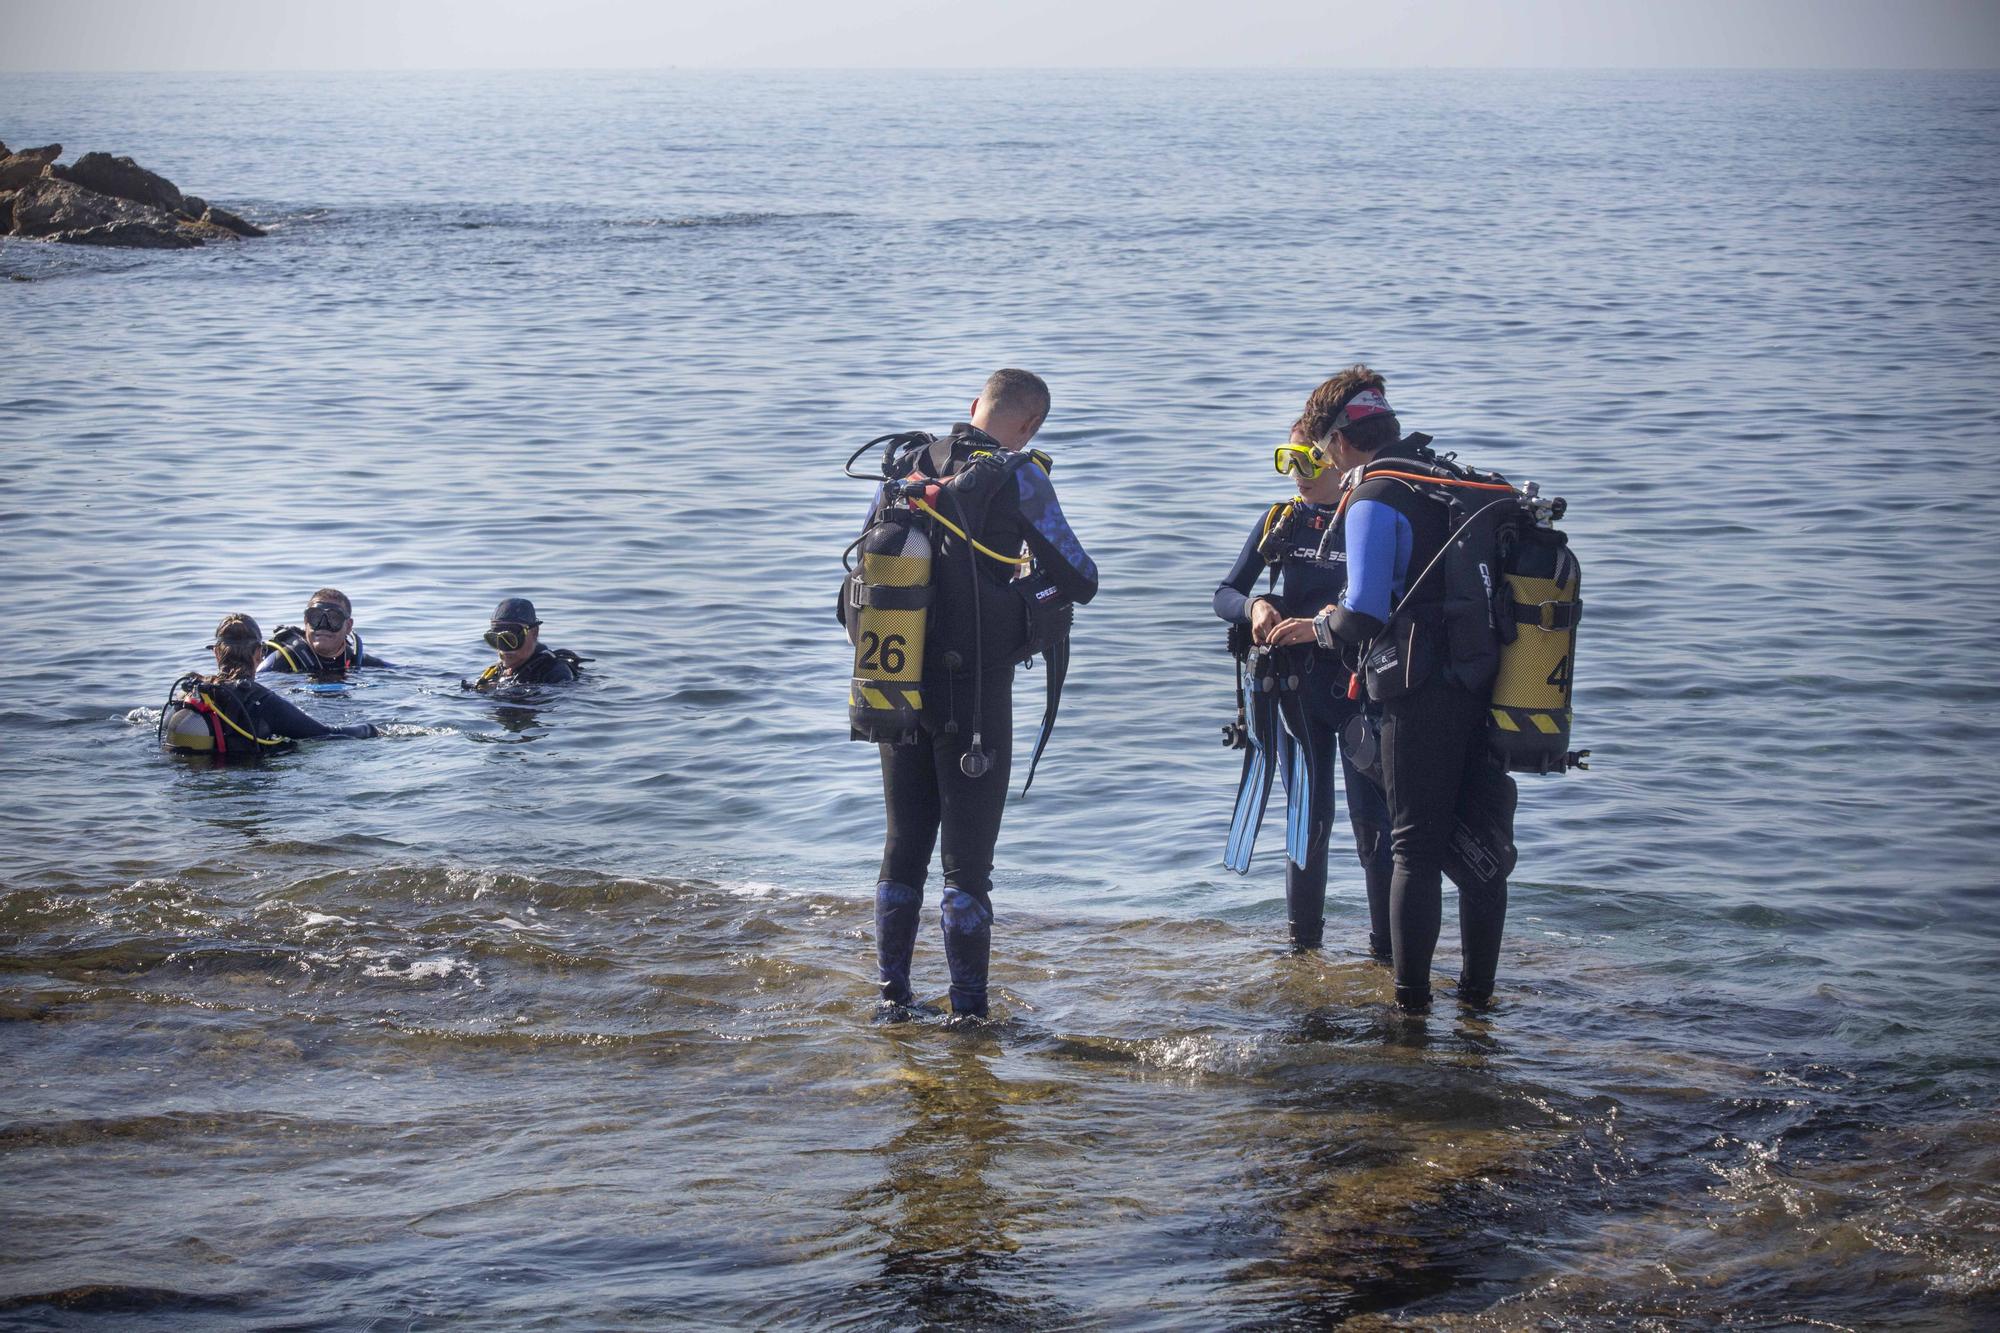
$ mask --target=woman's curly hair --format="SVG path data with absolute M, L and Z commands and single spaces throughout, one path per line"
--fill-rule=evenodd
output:
M 1385 382 L 1382 376 L 1365 365 L 1357 364 L 1324 381 L 1311 393 L 1297 424 L 1313 442 L 1322 442 L 1331 435 L 1334 421 L 1351 398 L 1366 389 L 1384 393 Z M 1400 437 L 1400 425 L 1392 413 L 1374 416 L 1348 426 L 1343 432 L 1352 446 L 1365 452 L 1373 452 Z

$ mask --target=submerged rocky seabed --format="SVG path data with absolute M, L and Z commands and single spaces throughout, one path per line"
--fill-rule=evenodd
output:
M 1379 1316 L 1428 1327 L 1698 1326 L 1752 1319 L 1826 1326 L 1978 1327 L 2000 1288 L 2000 1134 L 1883 1062 L 1841 1054 L 1817 1006 L 1750 1005 L 1725 1036 L 1673 999 L 1633 985 L 1613 948 L 1535 938 L 1535 922 L 1592 914 L 1570 894 L 1528 885 L 1509 996 L 1492 1016 L 1398 1016 L 1385 970 L 1351 952 L 1281 955 L 1264 926 L 1155 916 L 1105 920 L 1006 910 L 992 1025 L 871 1024 L 868 902 L 756 884 L 424 868 L 255 872 L 214 863 L 104 891 L 80 885 L 0 895 L 0 927 L 15 944 L 1 1006 L 17 1068 L 31 1071 L 1 1135 L 14 1206 L 38 1210 L 0 1262 L 0 1310 L 55 1328 L 67 1313 L 120 1313 L 160 1327 L 194 1316 L 228 1326 L 371 1317 L 553 1327 L 681 1320 L 718 1326 L 1267 1327 Z M 1772 1056 L 1761 1037 L 1781 1030 L 1823 1056 Z M 274 849 L 283 863 L 347 859 L 333 847 Z
M 0 236 L 75 244 L 154 249 L 191 249 L 212 241 L 265 236 L 266 232 L 232 212 L 197 196 L 185 194 L 168 179 L 140 166 L 132 158 L 91 151 L 67 166 L 58 161 L 63 151 L 60 143 L 11 152 L 0 142 Z

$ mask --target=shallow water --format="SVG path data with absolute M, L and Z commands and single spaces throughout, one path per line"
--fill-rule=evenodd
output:
M 0 140 L 124 152 L 275 229 L 267 242 L 167 256 L 1 245 L 0 364 L 0 512 L 11 554 L 0 609 L 16 652 L 0 765 L 10 812 L 0 889 L 0 1323 L 345 1326 L 1312 1326 L 1351 1316 L 1487 1325 L 1790 1323 L 1985 1327 L 2000 1310 L 2000 925 L 1994 924 L 1995 540 L 2000 79 L 1989 75 L 1452 74 L 822 75 L 0 77 Z M 1267 453 L 1320 375 L 1358 358 L 1384 369 L 1404 420 L 1473 460 L 1564 494 L 1586 581 L 1576 725 L 1593 771 L 1526 783 L 1499 1010 L 1401 1021 L 1367 961 L 1358 870 L 1337 864 L 1324 958 L 1284 957 L 1279 834 L 1243 880 L 1218 865 L 1235 764 L 1215 741 L 1234 705 L 1208 595 L 1276 485 Z M 845 645 L 827 605 L 863 498 L 838 461 L 877 432 L 948 424 L 996 364 L 1049 375 L 1057 487 L 1105 582 L 1080 619 L 1064 718 L 1031 796 L 1010 810 L 996 876 L 998 1023 L 978 1034 L 871 1023 L 870 889 L 882 819 L 874 753 L 844 740 Z M 153 750 L 157 703 L 226 609 L 284 622 L 325 582 L 351 592 L 372 648 L 402 665 L 308 709 L 389 724 L 382 741 L 306 747 L 254 771 L 210 771 Z M 597 659 L 581 687 L 520 706 L 465 695 L 494 600 L 532 594 L 554 642 Z M 1021 676 L 1018 731 L 1033 723 L 1041 681 Z M 929 925 L 919 989 L 945 985 Z

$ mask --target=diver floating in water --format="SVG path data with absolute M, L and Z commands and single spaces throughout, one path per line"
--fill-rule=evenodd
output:
M 1275 470 L 1295 481 L 1298 498 L 1272 505 L 1258 517 L 1238 558 L 1212 598 L 1215 615 L 1230 623 L 1229 644 L 1238 664 L 1238 719 L 1225 736 L 1245 756 L 1224 859 L 1228 868 L 1247 874 L 1275 772 L 1282 776 L 1286 798 L 1286 902 L 1291 943 L 1300 950 L 1322 946 L 1336 756 L 1343 772 L 1349 819 L 1364 876 L 1371 923 L 1369 952 L 1385 961 L 1391 954 L 1389 907 L 1391 865 L 1388 810 L 1380 789 L 1358 770 L 1340 739 L 1361 704 L 1347 698 L 1341 657 L 1309 641 L 1278 647 L 1272 637 L 1279 626 L 1337 600 L 1346 583 L 1345 555 L 1330 538 L 1341 480 L 1330 459 L 1310 445 L 1301 425 L 1294 425 L 1289 444 L 1275 451 Z M 1254 585 L 1268 569 L 1267 591 L 1254 593 Z
M 1029 372 L 1006 368 L 989 378 L 965 422 L 941 437 L 918 433 L 882 437 L 855 451 L 848 468 L 871 446 L 883 446 L 876 493 L 838 608 L 855 649 L 849 715 L 852 736 L 879 745 L 886 812 L 885 842 L 875 895 L 880 994 L 887 1014 L 899 1016 L 915 1003 L 909 977 L 932 849 L 940 846 L 945 885 L 941 911 L 953 1017 L 987 1016 L 993 858 L 1011 774 L 1013 668 L 1040 653 L 1048 670 L 1048 700 L 1034 759 L 1047 741 L 1067 660 L 1071 608 L 1095 597 L 1098 571 L 1067 523 L 1049 479 L 1050 459 L 1026 448 L 1047 416 L 1050 400 L 1046 383 Z
M 1457 988 L 1460 1002 L 1483 1008 L 1492 997 L 1513 860 L 1514 771 L 1562 772 L 1588 755 L 1568 750 L 1574 635 L 1581 608 L 1576 561 L 1553 523 L 1565 506 L 1434 453 L 1427 435 L 1402 436 L 1379 375 L 1358 365 L 1324 382 L 1310 397 L 1299 423 L 1312 458 L 1329 460 L 1346 472 L 1328 546 L 1346 556 L 1344 590 L 1312 617 L 1283 620 L 1267 636 L 1277 645 L 1313 643 L 1344 656 L 1351 669 L 1346 693 L 1368 705 L 1349 725 L 1352 768 L 1379 770 L 1391 826 L 1390 926 L 1398 1006 L 1420 1013 L 1431 1003 L 1430 965 L 1440 927 L 1442 875 L 1450 873 L 1458 887 L 1463 965 Z
M 531 600 L 521 597 L 507 597 L 498 604 L 482 638 L 498 657 L 475 681 L 462 682 L 465 688 L 484 691 L 510 685 L 537 685 L 569 682 L 578 678 L 585 662 L 591 661 L 565 649 L 551 649 L 541 645 L 539 632 L 541 623 Z
M 331 727 L 312 718 L 255 680 L 256 667 L 266 641 L 254 619 L 242 613 L 224 616 L 210 645 L 217 667 L 212 675 L 189 674 L 174 683 L 157 730 L 162 745 L 175 751 L 209 754 L 220 760 L 255 760 L 296 740 L 331 737 L 366 738 L 379 734 L 370 723 Z
M 285 672 L 337 678 L 358 667 L 386 668 L 393 665 L 367 652 L 355 625 L 350 598 L 335 588 L 322 588 L 312 594 L 302 616 L 302 626 L 281 626 L 265 644 L 270 651 L 259 664 L 259 672 Z

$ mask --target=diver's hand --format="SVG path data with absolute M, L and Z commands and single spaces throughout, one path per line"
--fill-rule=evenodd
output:
M 1316 642 L 1313 620 L 1305 618 L 1282 619 L 1272 630 L 1265 642 L 1271 646 L 1289 646 L 1303 643 L 1310 644 Z
M 1251 601 L 1248 608 L 1252 643 L 1265 644 L 1269 642 L 1272 631 L 1283 621 L 1283 616 L 1269 599 L 1259 598 Z

